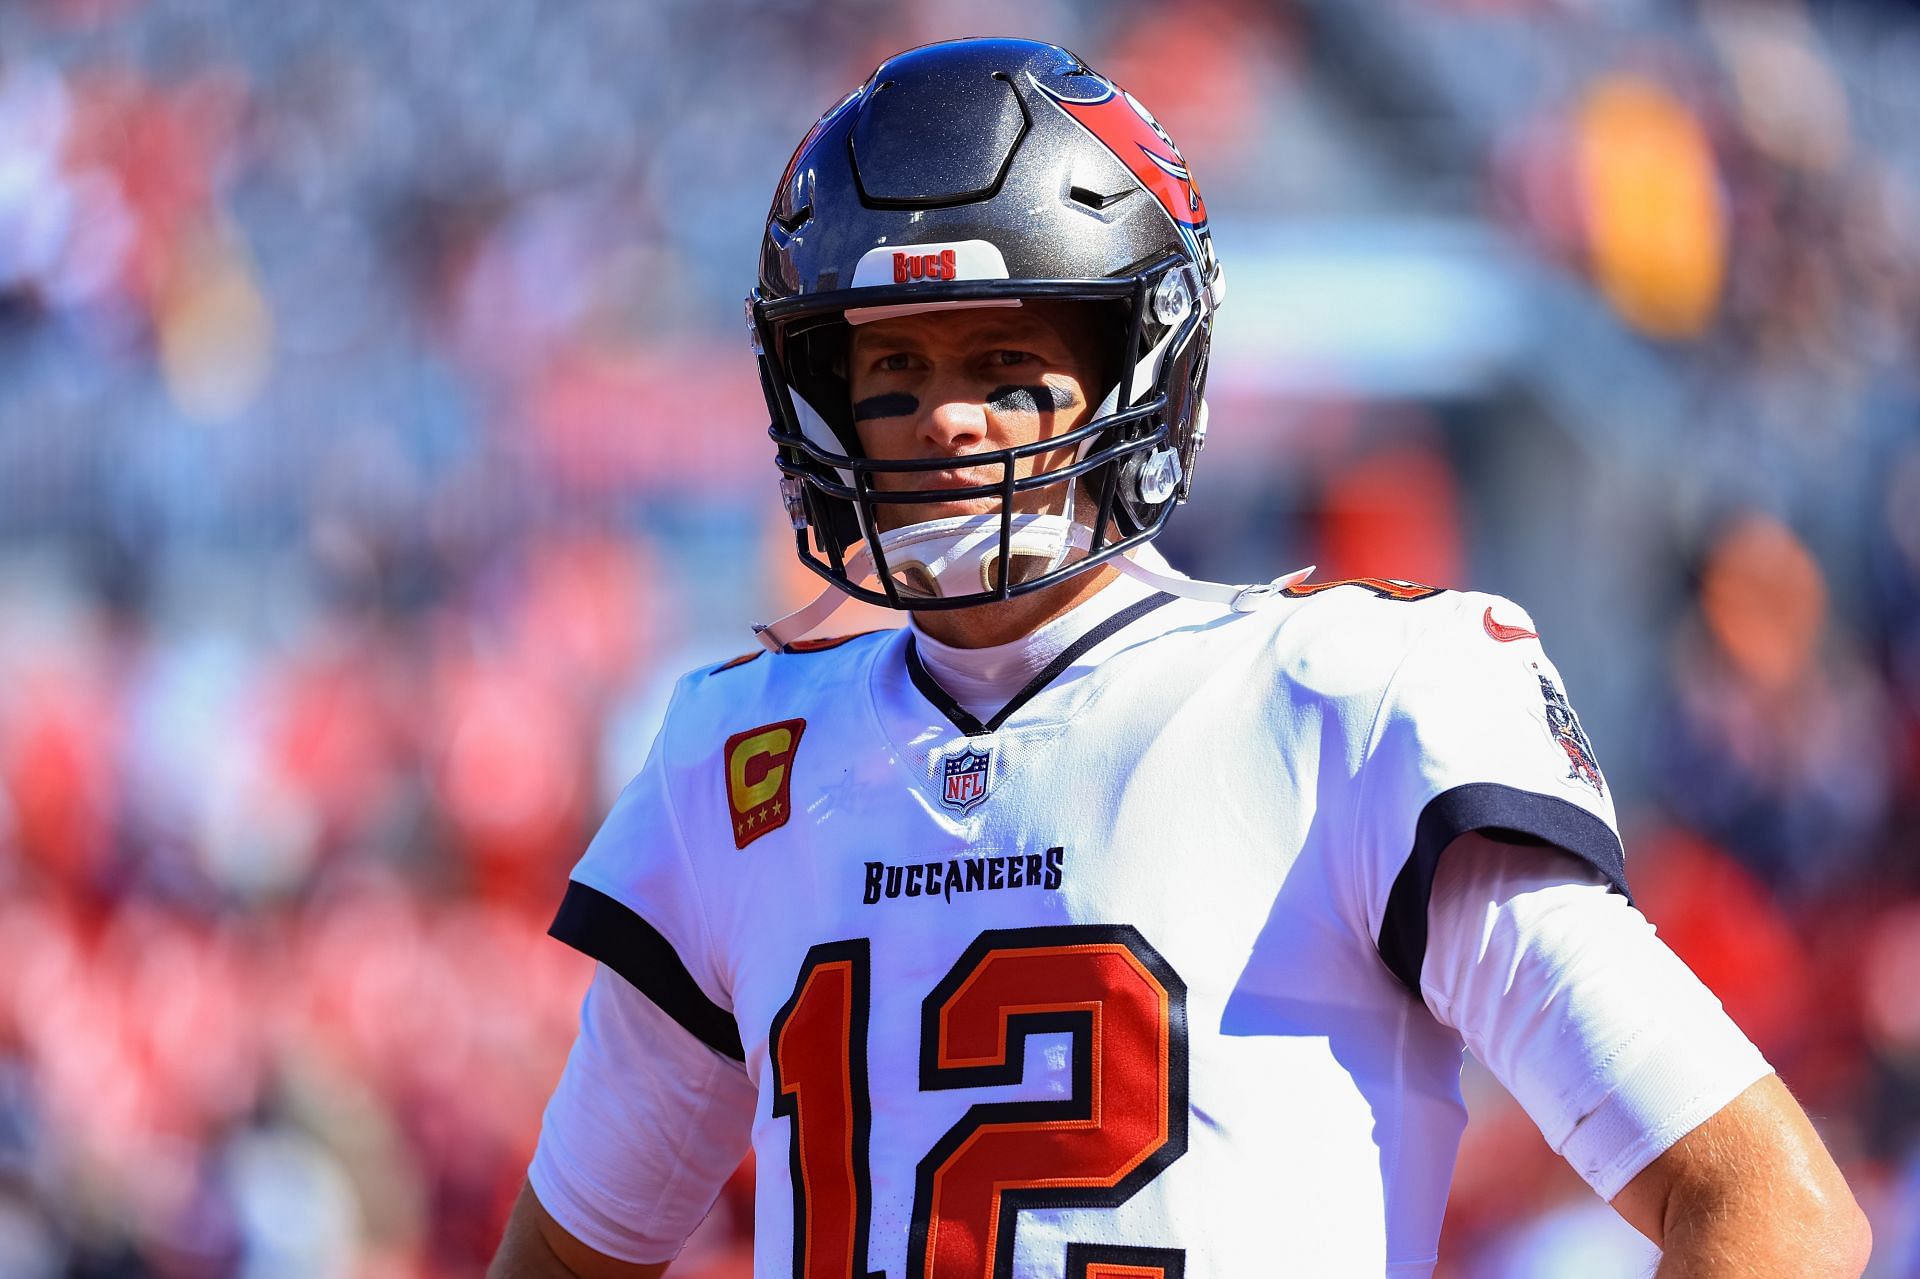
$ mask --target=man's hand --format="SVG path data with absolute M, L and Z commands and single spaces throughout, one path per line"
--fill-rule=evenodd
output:
M 1809 1120 L 1776 1075 L 1758 1081 L 1642 1170 L 1612 1201 L 1621 1216 L 1664 1250 L 1657 1279 L 1858 1279 L 1872 1249 L 1869 1224 Z
M 499 1249 L 487 1273 L 487 1279 L 656 1279 L 665 1273 L 668 1263 L 642 1264 L 619 1261 L 593 1250 L 569 1234 L 543 1208 L 529 1186 L 524 1184 L 510 1217 Z

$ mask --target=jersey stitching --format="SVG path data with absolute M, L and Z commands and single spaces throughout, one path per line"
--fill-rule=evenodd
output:
M 1645 1064 L 1646 1056 L 1643 1052 L 1625 1071 L 1618 1068 L 1630 1051 L 1638 1048 L 1650 1029 L 1644 1022 L 1631 1030 L 1626 1037 L 1598 1060 L 1584 1079 L 1569 1082 L 1563 1089 L 1557 1091 L 1556 1102 L 1562 1109 L 1578 1116 L 1569 1128 L 1567 1136 L 1621 1090 L 1620 1079 Z M 1601 1085 L 1597 1096 L 1590 1096 L 1596 1085 Z
M 1701 1111 L 1706 1104 L 1724 1090 L 1724 1081 L 1717 1080 L 1712 1084 L 1704 1084 L 1690 1092 L 1684 1101 L 1665 1110 L 1656 1124 L 1617 1156 L 1595 1172 L 1596 1179 L 1605 1184 L 1632 1166 L 1637 1171 L 1674 1144 L 1702 1120 Z M 1705 1111 L 1710 1116 L 1718 1106 Z M 1751 1082 L 1742 1086 L 1742 1092 Z
M 1383 686 L 1366 735 L 1350 817 L 1349 847 L 1356 873 L 1347 877 L 1348 909 L 1353 913 L 1349 922 L 1356 920 L 1360 923 L 1368 945 L 1377 949 L 1377 942 L 1368 906 L 1364 899 L 1352 900 L 1360 891 L 1358 869 L 1365 859 L 1361 857 L 1360 816 L 1366 809 L 1366 799 L 1371 776 L 1369 768 L 1378 745 L 1386 710 L 1398 681 L 1419 650 L 1418 644 L 1409 643 Z M 1429 619 L 1426 626 L 1411 638 L 1423 640 L 1436 624 Z M 1421 808 L 1435 796 L 1429 795 L 1422 801 Z M 1471 598 L 1469 593 L 1461 593 L 1459 599 Z
M 895 756 L 905 756 L 888 729 L 879 707 L 876 686 L 876 675 L 882 654 L 897 645 L 904 649 L 906 641 L 911 639 L 910 628 L 901 628 L 890 633 L 896 637 L 892 643 L 875 644 L 867 655 L 866 668 L 861 674 L 861 680 L 866 692 L 865 706 L 870 723 L 881 742 L 885 743 Z
M 687 1121 L 673 1143 L 673 1170 L 660 1188 L 643 1197 L 632 1197 L 605 1186 L 595 1179 L 590 1193 L 592 1199 L 617 1206 L 619 1214 L 605 1214 L 616 1218 L 622 1216 L 640 1217 L 656 1213 L 677 1187 L 691 1162 L 681 1158 L 700 1127 L 700 1121 L 713 1106 L 717 1095 L 710 1085 L 723 1064 L 732 1064 L 731 1060 L 711 1051 L 707 1056 L 708 1079 L 696 1091 L 701 1099 L 697 1108 L 685 1115 Z M 661 1242 L 653 1237 L 628 1231 L 623 1237 L 642 1246 Z M 567 1190 L 577 1202 L 586 1198 L 577 1188 L 569 1185 Z M 588 1205 L 598 1211 L 599 1203 Z
M 904 658 L 909 677 L 915 688 L 963 734 L 970 737 L 989 735 L 1001 729 L 1011 717 L 1050 688 L 1057 679 L 1089 653 L 1175 599 L 1169 592 L 1159 592 L 1134 602 L 1102 620 L 1071 643 L 1038 672 L 996 712 L 984 722 L 958 703 L 933 677 L 919 657 L 912 635 L 908 636 Z
M 1570 1140 L 1572 1130 L 1594 1113 L 1619 1090 L 1622 1075 L 1645 1064 L 1648 1055 L 1640 1049 L 1650 1027 L 1644 1022 L 1636 1027 L 1597 1062 L 1588 1079 L 1569 1082 L 1556 1098 L 1563 1109 L 1578 1115 L 1567 1135 Z M 1622 1062 L 1629 1060 L 1629 1053 L 1639 1056 L 1625 1073 L 1618 1069 Z M 1590 1096 L 1596 1084 L 1603 1085 L 1598 1096 Z M 1610 903 L 1614 895 L 1609 888 L 1607 899 Z M 1621 905 L 1632 910 L 1631 904 L 1623 901 Z
M 1405 1112 L 1407 1043 L 1412 1001 L 1403 1001 L 1400 1006 L 1395 1033 L 1394 1066 L 1394 1083 L 1391 1095 L 1395 1108 L 1394 1123 L 1404 1129 Z M 1394 1219 L 1400 1194 L 1399 1177 L 1400 1156 L 1403 1143 L 1396 1141 L 1387 1144 L 1391 1154 L 1383 1176 L 1383 1206 L 1389 1220 Z
M 881 742 L 885 743 L 896 755 L 902 753 L 887 730 L 878 706 L 874 680 L 875 670 L 882 655 L 895 645 L 901 643 L 901 637 L 910 637 L 911 632 L 907 627 L 879 628 L 856 634 L 852 639 L 864 639 L 876 636 L 882 637 L 874 643 L 860 646 L 855 652 L 864 657 L 865 666 L 854 677 L 865 690 L 864 706 L 869 724 Z M 838 651 L 844 645 L 828 651 Z
M 713 930 L 697 870 L 693 863 L 675 800 L 674 787 L 668 778 L 663 778 L 664 807 L 675 846 L 685 866 L 701 932 L 700 944 L 710 962 L 714 957 Z M 673 720 L 673 709 L 680 701 L 685 685 L 676 689 L 667 709 L 658 749 L 667 747 L 666 735 Z M 731 987 L 729 983 L 722 988 L 729 1005 L 724 1009 L 730 1016 L 734 1016 Z M 723 966 L 715 964 L 716 976 L 728 976 L 720 970 Z
M 1181 631 L 1206 629 L 1223 620 L 1230 621 L 1248 615 L 1227 613 L 1210 617 L 1205 622 L 1179 622 L 1163 617 L 1169 624 L 1149 635 L 1142 636 L 1105 654 L 1087 677 L 1090 687 L 1073 713 L 1078 714 L 1091 712 L 1097 702 L 1112 686 L 1112 678 L 1100 679 L 1101 671 L 1119 658 L 1145 643 L 1170 636 Z
M 1113 658 L 1137 645 L 1170 633 L 1182 626 L 1170 625 L 1133 640 L 1121 648 L 1115 649 L 1099 660 L 1085 678 L 1088 689 L 1081 702 L 1074 706 L 1069 716 L 1045 722 L 1056 727 L 1063 725 L 1067 719 L 1088 709 L 1107 685 L 1101 678 L 1101 668 Z M 869 659 L 866 675 L 867 705 L 870 720 L 881 738 L 897 755 L 904 757 L 910 753 L 902 748 L 887 725 L 879 707 L 880 696 L 876 686 L 879 667 L 887 646 L 879 646 Z M 1160 613 L 1160 608 L 1148 611 L 1100 640 L 1097 644 L 1076 655 L 1076 660 L 1083 659 L 1095 649 L 1125 635 L 1140 621 Z M 907 637 L 901 643 L 901 668 L 906 669 L 905 656 L 911 642 L 911 631 L 903 629 L 894 633 Z M 1052 677 L 1057 680 L 1066 667 Z M 1173 602 L 1176 597 L 1170 597 L 1162 603 Z
M 682 1128 L 674 1150 L 673 1170 L 653 1203 L 656 1209 L 668 1200 L 695 1162 L 684 1157 L 695 1136 L 701 1129 L 700 1121 L 714 1106 L 718 1091 L 710 1087 L 722 1060 L 717 1054 L 709 1066 L 708 1080 L 699 1091 L 703 1101 L 697 1111 Z
M 987 724 L 988 731 L 997 730 L 1017 711 L 1044 691 L 1081 658 L 1111 639 L 1124 633 L 1136 623 L 1173 601 L 1174 596 L 1166 592 L 1160 592 L 1135 602 L 1096 625 L 1060 653 L 1024 687 Z M 1156 631 L 1156 636 L 1166 632 Z
M 586 1244 L 621 1260 L 631 1260 L 639 1264 L 657 1264 L 619 1255 L 618 1249 L 631 1253 L 653 1251 L 646 1244 L 655 1242 L 626 1229 L 623 1218 L 640 1216 L 647 1204 L 606 1188 L 596 1179 L 586 1177 L 575 1168 L 560 1169 L 575 1161 L 554 1157 L 542 1163 L 538 1158 L 528 1166 L 528 1181 L 546 1183 L 533 1187 L 544 1208 L 558 1220 L 564 1214 L 573 1220 L 565 1228 Z M 542 1131 L 541 1142 L 563 1148 L 565 1141 Z
M 917 644 L 910 633 L 906 644 L 903 658 L 910 681 L 920 694 L 956 728 L 965 735 L 970 737 L 987 735 L 993 730 L 957 702 L 932 676 L 918 655 Z

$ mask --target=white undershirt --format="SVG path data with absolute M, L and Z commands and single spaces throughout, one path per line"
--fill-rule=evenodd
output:
M 915 622 L 912 627 L 919 657 L 938 685 L 962 707 L 982 722 L 989 720 L 1078 639 L 1116 613 L 1151 594 L 1152 588 L 1122 573 L 1111 582 L 1072 609 L 1026 635 L 1004 644 L 973 648 L 956 647 L 933 638 Z M 1161 572 L 1173 572 L 1163 557 L 1150 545 L 1143 545 L 1132 554 L 1136 562 Z M 1092 650 L 1086 656 L 1089 661 L 1098 661 Z
M 1648 919 L 1590 868 L 1557 850 L 1512 846 L 1476 834 L 1462 838 L 1441 857 L 1429 906 L 1429 935 L 1420 993 L 1436 1018 L 1460 1032 L 1466 1044 L 1522 1106 L 1549 1143 L 1601 1197 L 1610 1201 L 1647 1164 L 1756 1081 L 1771 1073 L 1771 1067 L 1725 1012 L 1717 998 L 1658 936 Z

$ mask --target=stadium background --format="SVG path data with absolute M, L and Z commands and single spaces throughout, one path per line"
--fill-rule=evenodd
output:
M 1155 108 L 1199 174 L 1228 273 L 1208 456 L 1165 546 L 1188 571 L 1242 581 L 1317 561 L 1323 577 L 1382 573 L 1506 592 L 1528 605 L 1567 678 L 1615 790 L 1642 903 L 1799 1090 L 1876 1223 L 1876 1278 L 1920 1276 L 1920 279 L 1920 16 L 1911 4 L 1596 0 L 1200 0 L 1179 4 L 988 0 L 959 10 L 897 0 L 409 4 L 373 0 L 15 0 L 0 7 L 0 1276 L 397 1278 L 477 1275 L 491 1251 L 569 1039 L 586 963 L 541 935 L 570 861 L 647 745 L 672 674 L 747 647 L 747 628 L 807 588 L 785 547 L 740 310 L 771 185 L 810 120 L 895 48 L 969 31 L 1042 35 L 1071 45 Z M 1446 1278 L 1645 1275 L 1650 1253 L 1562 1167 L 1499 1088 L 1469 1067 L 1470 1127 L 1442 1251 Z M 747 1199 L 734 1187 L 676 1273 L 744 1276 Z

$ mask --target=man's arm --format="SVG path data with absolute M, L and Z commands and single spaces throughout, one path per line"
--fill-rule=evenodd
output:
M 1622 1217 L 1664 1250 L 1655 1279 L 1772 1279 L 1855 1279 L 1864 1270 L 1871 1248 L 1870 1228 L 1839 1171 L 1802 1109 L 1776 1075 L 1754 1084 L 1639 1172 L 1611 1202 Z
M 620 1261 L 595 1251 L 572 1236 L 545 1211 L 529 1185 L 524 1185 L 513 1207 L 502 1241 L 487 1274 L 487 1279 L 655 1279 L 664 1274 L 669 1263 L 643 1264 Z
M 1585 1181 L 1667 1254 L 1657 1279 L 1820 1279 L 1861 1274 L 1870 1245 L 1868 1228 L 1843 1179 L 1799 1106 L 1712 995 L 1659 938 L 1641 914 L 1577 863 L 1552 850 L 1510 846 L 1475 832 L 1450 843 L 1436 873 L 1421 991 L 1438 1019 L 1455 1028 Z

